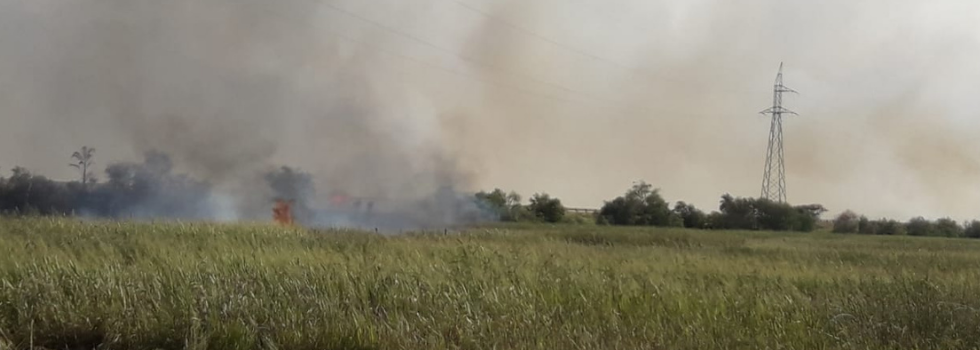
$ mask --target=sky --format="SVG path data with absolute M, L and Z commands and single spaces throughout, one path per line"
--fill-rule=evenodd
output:
M 759 196 L 770 120 L 758 113 L 772 105 L 772 83 L 780 63 L 785 63 L 785 84 L 801 93 L 786 96 L 784 106 L 801 114 L 784 121 L 788 198 L 793 204 L 821 203 L 834 214 L 849 208 L 872 217 L 980 219 L 980 120 L 980 2 L 887 0 L 844 1 L 708 0 L 674 1 L 628 0 L 289 0 L 273 2 L 253 0 L 0 0 L 0 173 L 16 165 L 63 180 L 75 177 L 67 156 L 83 145 L 97 148 L 97 163 L 135 159 L 150 149 L 173 154 L 177 167 L 230 193 L 249 190 L 261 169 L 290 164 L 314 174 L 319 189 L 382 197 L 423 196 L 447 185 L 462 190 L 502 188 L 526 195 L 546 191 L 572 207 L 597 208 L 641 179 L 658 187 L 669 201 L 682 200 L 713 211 L 721 195 Z

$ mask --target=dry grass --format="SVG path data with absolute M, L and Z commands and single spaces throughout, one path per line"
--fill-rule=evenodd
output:
M 977 349 L 980 340 L 980 242 L 950 239 L 846 236 L 610 228 L 583 226 L 506 226 L 478 229 L 458 235 L 418 234 L 388 237 L 352 232 L 288 230 L 270 226 L 181 224 L 84 223 L 63 219 L 0 219 L 0 348 L 97 349 Z

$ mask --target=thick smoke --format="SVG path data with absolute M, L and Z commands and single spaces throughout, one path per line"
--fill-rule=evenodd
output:
M 342 209 L 326 207 L 328 194 L 370 198 L 379 218 L 406 217 L 388 226 L 455 224 L 457 217 L 446 217 L 430 206 L 448 191 L 455 194 L 472 186 L 472 176 L 459 167 L 441 139 L 440 110 L 424 96 L 396 83 L 399 79 L 374 68 L 377 58 L 354 43 L 336 39 L 324 25 L 315 2 L 272 3 L 265 1 L 121 1 L 3 1 L 3 21 L 20 34 L 2 37 L 3 57 L 13 59 L 2 66 L 4 92 L 25 96 L 27 100 L 11 100 L 5 122 L 22 131 L 47 147 L 15 158 L 32 167 L 58 148 L 73 149 L 58 138 L 98 147 L 98 159 L 132 158 L 153 150 L 172 157 L 174 167 L 208 184 L 207 198 L 187 198 L 190 203 L 223 203 L 222 210 L 207 210 L 190 205 L 183 209 L 200 213 L 193 215 L 171 210 L 167 191 L 149 191 L 132 200 L 132 211 L 170 217 L 192 217 L 221 212 L 216 218 L 247 220 L 269 218 L 273 198 L 284 197 L 298 201 L 301 221 L 331 224 L 325 215 Z M 128 163 L 109 167 L 109 178 L 150 168 Z M 278 166 L 282 164 L 300 164 L 311 171 L 309 175 Z M 142 197 L 159 194 L 159 203 Z M 356 224 L 370 225 L 361 217 Z M 345 214 L 329 216 L 347 219 Z M 104 214 L 119 212 L 108 208 Z
M 823 204 L 834 211 L 850 208 L 872 215 L 974 217 L 980 169 L 971 132 L 980 91 L 971 77 L 978 75 L 980 5 L 956 1 L 738 1 L 485 1 L 428 0 L 423 3 L 388 0 L 285 1 L 233 0 L 0 0 L 0 166 L 19 165 L 66 180 L 73 175 L 61 160 L 83 144 L 98 148 L 97 160 L 138 160 L 147 151 L 158 150 L 172 156 L 174 171 L 208 183 L 218 203 L 231 203 L 223 216 L 239 219 L 267 218 L 275 194 L 264 177 L 288 164 L 309 172 L 316 192 L 309 200 L 312 212 L 330 211 L 331 197 L 344 194 L 376 203 L 375 211 L 392 210 L 409 222 L 450 222 L 457 215 L 443 205 L 459 192 L 490 187 L 552 193 L 571 206 L 595 207 L 640 178 L 663 188 L 665 196 L 713 208 L 720 194 L 757 195 L 769 123 L 755 112 L 768 107 L 776 66 L 786 61 L 786 83 L 803 94 L 787 98 L 787 106 L 804 116 L 786 120 L 786 146 L 790 201 Z

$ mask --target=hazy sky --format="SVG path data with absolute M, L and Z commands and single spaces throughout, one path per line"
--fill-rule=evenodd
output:
M 980 100 L 980 2 L 887 0 L 844 1 L 708 0 L 672 1 L 634 0 L 275 0 L 0 0 L 0 172 L 18 164 L 61 179 L 73 176 L 66 157 L 83 144 L 97 148 L 99 161 L 131 160 L 150 148 L 170 152 L 182 169 L 237 191 L 255 169 L 283 164 L 298 166 L 317 175 L 319 187 L 378 196 L 413 190 L 423 193 L 448 182 L 465 189 L 501 188 L 558 195 L 568 206 L 596 208 L 640 179 L 661 188 L 668 201 L 684 200 L 713 211 L 720 195 L 758 196 L 770 121 L 758 113 L 772 104 L 772 81 L 780 62 L 785 62 L 785 83 L 801 94 L 787 96 L 785 106 L 802 114 L 785 120 L 789 201 L 796 203 L 822 203 L 835 213 L 849 208 L 872 216 L 980 218 Z

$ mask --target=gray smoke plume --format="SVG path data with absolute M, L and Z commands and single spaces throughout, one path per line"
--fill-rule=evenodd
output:
M 61 160 L 83 144 L 98 148 L 98 160 L 139 160 L 146 151 L 157 150 L 171 155 L 175 170 L 209 183 L 218 202 L 233 204 L 222 218 L 267 219 L 274 193 L 265 180 L 283 164 L 309 171 L 316 189 L 310 210 L 327 212 L 333 196 L 340 194 L 380 203 L 414 222 L 444 222 L 457 215 L 438 204 L 446 195 L 479 188 L 508 187 L 524 193 L 549 192 L 575 207 L 596 207 L 640 178 L 663 188 L 665 196 L 707 207 L 715 207 L 722 192 L 752 197 L 758 193 L 768 122 L 756 113 L 771 104 L 771 83 L 780 61 L 786 61 L 786 84 L 802 92 L 785 103 L 804 116 L 785 122 L 789 199 L 797 203 L 822 203 L 835 212 L 848 208 L 875 216 L 949 215 L 967 219 L 980 199 L 980 160 L 971 153 L 980 85 L 968 78 L 980 75 L 980 5 L 961 1 L 872 0 L 868 1 L 599 1 L 427 0 L 423 2 L 387 0 L 206 0 L 0 0 L 0 166 L 20 165 L 64 180 L 74 176 Z
M 95 145 L 100 151 L 97 159 L 135 158 L 151 150 L 171 156 L 174 167 L 208 183 L 216 201 L 234 205 L 216 218 L 244 220 L 269 218 L 273 197 L 288 196 L 303 203 L 297 210 L 330 212 L 335 209 L 323 208 L 328 194 L 337 193 L 376 200 L 378 212 L 396 212 L 413 220 L 390 225 L 453 224 L 456 219 L 440 217 L 421 204 L 437 199 L 446 188 L 455 193 L 472 185 L 472 175 L 457 166 L 440 138 L 439 107 L 374 67 L 377 58 L 356 44 L 325 35 L 316 2 L 273 3 L 253 0 L 179 1 L 119 0 L 73 1 L 4 1 L 0 5 L 2 21 L 11 31 L 0 36 L 4 61 L 0 68 L 6 100 L 5 139 L 46 145 L 45 149 L 4 156 L 32 167 L 42 163 L 42 158 L 62 159 L 57 148 L 73 149 L 73 143 Z M 299 176 L 278 164 L 297 164 L 311 170 L 311 176 Z M 147 204 L 140 207 L 161 209 L 161 216 L 187 216 Z M 136 168 L 134 164 L 119 164 L 113 169 Z M 15 137 L 23 132 L 38 140 Z

